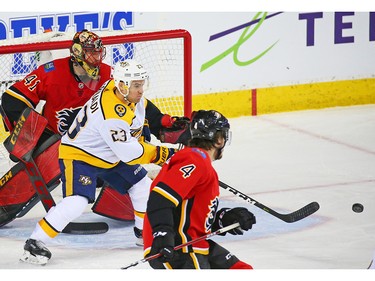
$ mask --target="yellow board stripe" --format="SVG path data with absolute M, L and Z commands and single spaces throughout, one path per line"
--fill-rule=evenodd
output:
M 302 110 L 319 109 L 338 106 L 347 106 L 367 104 L 375 104 L 375 78 L 368 78 L 364 79 L 336 81 L 294 85 L 280 86 L 265 88 L 256 88 L 257 115 Z M 223 92 L 204 94 L 193 94 L 193 110 L 206 109 L 215 109 L 219 111 L 229 118 L 252 115 L 253 110 L 252 89 L 247 89 L 243 90 L 236 90 L 228 92 Z

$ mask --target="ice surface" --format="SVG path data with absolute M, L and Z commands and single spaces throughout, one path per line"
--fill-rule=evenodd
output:
M 213 238 L 244 261 L 253 264 L 254 272 L 241 273 L 241 278 L 263 278 L 268 275 L 272 279 L 284 277 L 290 280 L 296 275 L 296 280 L 314 278 L 318 274 L 323 274 L 319 278 L 345 271 L 345 277 L 375 278 L 373 271 L 356 269 L 366 269 L 371 261 L 375 247 L 375 105 L 364 105 L 316 110 L 292 112 L 230 119 L 233 136 L 232 144 L 226 148 L 223 159 L 214 163 L 221 180 L 280 213 L 289 213 L 313 201 L 319 202 L 320 210 L 312 216 L 295 223 L 286 223 L 255 207 L 225 190 L 221 190 L 221 206 L 246 206 L 256 215 L 257 221 L 252 230 L 241 236 L 226 236 Z M 143 258 L 141 249 L 134 244 L 133 223 L 116 221 L 96 215 L 88 209 L 79 221 L 105 221 L 111 226 L 107 234 L 93 235 L 77 235 L 61 234 L 46 244 L 52 253 L 52 258 L 46 266 L 40 267 L 19 262 L 24 242 L 31 233 L 36 223 L 45 213 L 40 202 L 29 213 L 0 229 L 0 269 L 11 269 L 1 272 L 12 276 L 16 273 L 28 280 L 32 276 L 38 279 L 59 274 L 86 276 L 99 281 L 113 275 L 117 278 L 163 278 L 162 273 L 153 271 L 146 262 L 124 272 L 119 269 Z M 220 271 L 220 276 L 209 274 L 200 271 L 199 278 L 227 278 L 233 280 L 234 276 Z M 356 201 L 364 205 L 364 213 L 354 213 L 351 208 Z M 61 191 L 58 186 L 52 193 L 56 201 L 61 200 Z M 44 269 L 70 269 L 61 271 L 49 271 Z M 305 269 L 302 274 L 298 269 Z

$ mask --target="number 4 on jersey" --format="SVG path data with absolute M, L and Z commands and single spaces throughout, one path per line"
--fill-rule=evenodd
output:
M 191 176 L 192 172 L 195 170 L 196 166 L 192 164 L 188 164 L 190 165 L 186 165 L 180 168 L 180 170 L 183 174 L 183 178 L 187 178 Z

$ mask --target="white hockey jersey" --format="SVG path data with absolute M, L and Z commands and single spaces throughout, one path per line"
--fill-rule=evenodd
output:
M 116 165 L 120 160 L 129 164 L 147 164 L 156 158 L 156 146 L 140 141 L 145 118 L 145 109 L 147 101 L 143 96 L 139 103 L 135 104 L 134 103 L 126 104 L 117 97 L 114 92 L 115 86 L 113 80 L 108 80 L 103 85 L 82 108 L 67 132 L 62 138 L 59 150 L 59 159 L 71 159 L 83 161 L 91 165 L 103 168 L 110 168 Z

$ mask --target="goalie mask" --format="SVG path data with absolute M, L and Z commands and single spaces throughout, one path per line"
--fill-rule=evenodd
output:
M 99 73 L 99 68 L 101 63 L 105 57 L 106 53 L 106 48 L 103 46 L 102 41 L 99 36 L 94 33 L 85 29 L 76 33 L 73 39 L 73 43 L 70 50 L 72 60 L 78 63 L 86 72 L 88 76 L 92 79 L 98 79 Z
M 146 90 L 148 86 L 148 79 L 149 77 L 147 72 L 143 65 L 138 62 L 134 60 L 127 60 L 121 61 L 116 63 L 113 69 L 112 76 L 115 82 L 115 86 L 119 88 L 119 83 L 124 82 L 126 88 L 129 89 L 131 86 L 133 81 L 137 81 L 144 80 L 144 89 Z M 125 99 L 128 95 L 124 95 Z
M 231 136 L 230 125 L 227 118 L 218 112 L 214 110 L 210 110 L 208 111 L 204 110 L 200 110 L 193 113 L 191 122 L 190 127 L 192 139 L 203 139 L 213 141 L 215 141 L 216 133 L 221 131 L 225 140 L 225 143 L 229 145 L 231 141 Z

